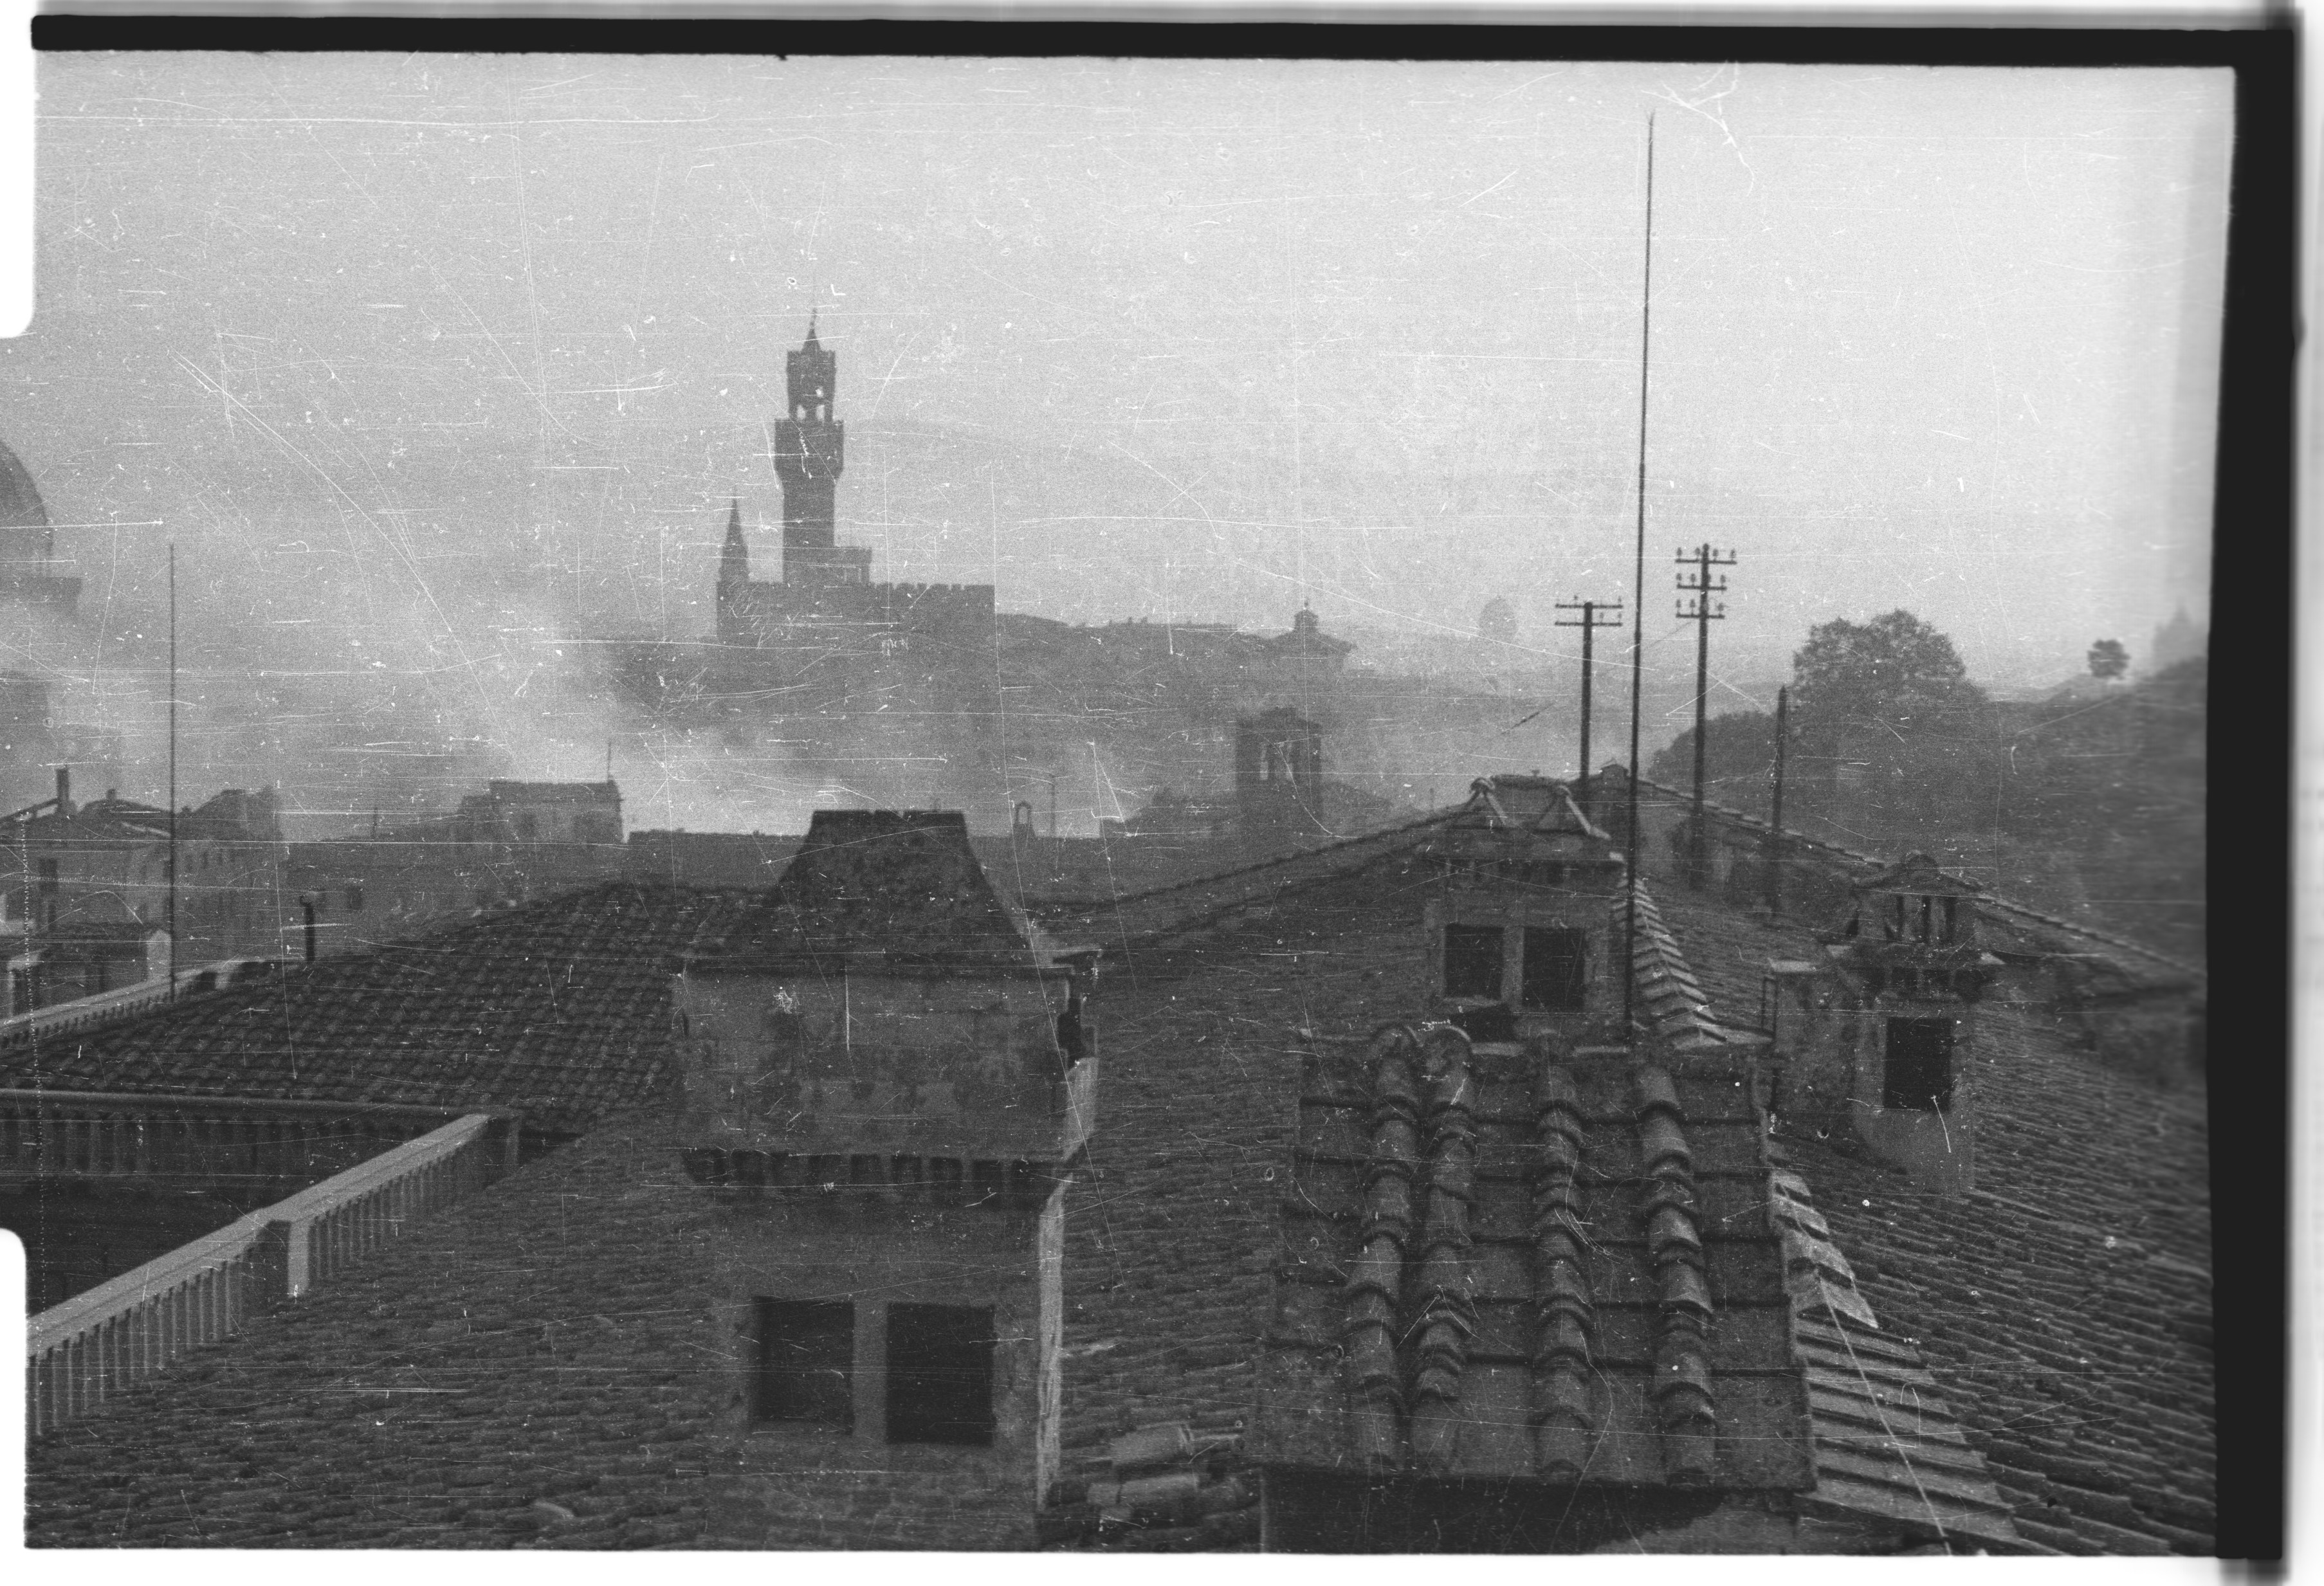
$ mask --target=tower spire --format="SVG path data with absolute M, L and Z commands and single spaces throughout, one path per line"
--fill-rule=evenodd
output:
M 739 511 L 739 497 L 730 499 L 730 512 L 721 559 L 717 588 L 722 596 L 746 585 L 749 578 L 748 550 Z

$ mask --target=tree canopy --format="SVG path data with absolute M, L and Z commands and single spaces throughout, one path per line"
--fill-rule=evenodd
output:
M 1488 601 L 1480 610 L 1478 623 L 1478 638 L 1489 641 L 1513 642 L 1516 637 L 1517 626 L 1515 613 L 1508 599 L 1497 596 Z
M 1942 705 L 1974 704 L 1983 696 L 1966 678 L 1966 669 L 1950 639 L 1929 624 L 1901 609 L 1858 623 L 1839 618 L 1812 629 L 1805 645 L 1794 654 L 1794 701 L 1803 715 L 1832 725 L 1853 721 L 1890 721 Z
M 2125 646 L 2116 639 L 2101 639 L 2094 643 L 2088 653 L 2089 670 L 2093 677 L 2104 680 L 2112 680 L 2121 678 L 2127 669 L 2130 658 Z

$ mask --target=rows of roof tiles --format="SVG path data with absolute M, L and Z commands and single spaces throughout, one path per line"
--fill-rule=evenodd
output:
M 212 991 L 111 1025 L 11 1050 L 0 1063 L 0 1085 L 120 1092 L 254 1094 L 278 1098 L 515 1108 L 531 1129 L 569 1133 L 650 1094 L 669 1073 L 669 957 L 732 917 L 750 895 L 613 881 L 363 954 L 327 959 Z
M 1884 1332 L 1818 1210 L 1807 1181 L 1787 1170 L 1769 1174 L 1767 1210 L 1782 1246 L 1794 1354 L 1809 1387 L 1807 1421 L 1815 1481 L 1802 1511 L 1921 1535 L 1949 1550 L 2017 1553 L 2050 1551 L 2015 1530 L 2009 1508 L 1967 1441 L 1913 1342 Z M 1637 890 L 1640 929 L 1635 972 L 1643 984 L 1659 987 L 1647 1007 L 1655 1025 L 1678 1049 L 1706 1050 L 1720 1028 L 1718 1011 L 1650 891 Z M 1709 945 L 1762 944 L 1775 922 L 1759 919 L 1753 929 L 1725 915 L 1729 934 L 1707 933 Z M 1714 959 L 1719 983 L 1738 990 L 1750 982 L 1723 954 Z M 1769 1144 L 1770 1161 L 1784 1160 L 1781 1147 Z
M 1988 1002 L 1981 1012 L 1977 1188 L 1957 1198 L 1923 1192 L 1840 1136 L 1787 1138 L 1784 1143 L 1889 1337 L 1912 1341 L 2029 1542 L 2070 1553 L 2206 1552 L 2211 1546 L 2216 1511 L 2208 1133 L 2201 1092 L 2131 1074 L 2080 1047 L 2040 1010 Z M 1729 999 L 1753 996 L 1766 959 L 1808 955 L 1813 938 L 1795 924 L 1753 920 L 1679 889 L 1665 889 L 1662 909 L 1719 1008 Z
M 1814 1488 L 1802 1502 L 1805 1511 L 1856 1521 L 1875 1516 L 1952 1547 L 2015 1553 L 2032 1551 L 2012 1524 L 2012 1512 L 1914 1345 L 1883 1332 L 1803 1179 L 1787 1170 L 1773 1174 L 1771 1213 L 1784 1242 L 1795 1353 L 1803 1369 L 1813 1441 Z
M 1370 870 L 1397 869 L 1454 813 L 1448 810 L 1401 825 L 1260 862 L 1216 871 L 1117 899 L 1044 905 L 1036 911 L 1052 935 L 1096 943 L 1115 953 L 1161 943 L 1227 922 L 1238 915 Z
M 1803 1405 L 1789 1365 L 1782 1251 L 1770 1222 L 1757 1114 L 1741 1071 L 1672 1073 L 1655 1065 L 1469 1042 L 1456 1031 L 1389 1028 L 1360 1052 L 1319 1049 L 1307 1063 L 1290 1193 L 1283 1201 L 1284 1261 L 1260 1381 L 1261 1456 L 1273 1464 L 1628 1487 L 1663 1483 L 1790 1490 L 1805 1485 Z
M 1251 1341 L 1264 1324 L 1274 1245 L 1272 1166 L 1286 1159 L 1300 1083 L 1291 1023 L 1333 1022 L 1343 1030 L 1410 1010 L 1418 995 L 1416 895 L 1377 873 L 1335 876 L 1294 898 L 1277 895 L 1187 953 L 1155 942 L 1124 954 L 1110 976 L 1105 1017 L 1126 1038 L 1108 1047 L 1107 1127 L 1093 1148 L 1092 1172 L 1069 1193 L 1065 1410 L 1067 1450 L 1093 1477 L 1111 1438 L 1158 1415 L 1182 1419 L 1204 1434 L 1236 1431 L 1251 1397 Z M 2142 1511 L 2146 1530 L 2105 1532 L 2105 1512 L 2129 1500 L 2092 1482 L 2114 1467 L 1995 1434 L 1974 1396 L 1982 1385 L 1941 1363 L 1932 1377 L 1963 1406 L 1963 1439 L 1991 1452 L 2028 1538 L 2078 1551 L 2110 1551 L 2107 1541 L 2184 1546 L 2191 1530 L 2164 1535 L 2158 1513 L 2198 1520 L 2188 1506 L 2203 1500 L 2199 1472 L 2178 1484 L 2181 1508 Z M 1868 1230 L 1857 1218 L 1850 1174 L 1867 1165 L 1836 1155 L 1803 1161 L 1825 1194 L 1836 1244 L 1891 1258 L 1865 1282 L 1896 1339 L 1929 1332 L 1923 1296 L 1902 1277 L 1926 1228 L 1897 1240 L 1894 1227 Z M 2202 1226 L 2199 1207 L 2151 1248 L 2128 1247 L 2137 1277 L 2156 1274 L 2200 1288 L 2203 1266 L 2185 1234 Z M 2113 1158 L 2093 1173 L 2070 1160 L 2050 1166 L 2078 1206 L 2106 1194 Z M 1674 936 L 1715 961 L 1732 955 L 1682 896 Z M 2208 1435 L 2208 1401 L 2157 1410 L 2165 1434 Z M 2008 1231 L 2024 1232 L 2041 1209 L 1980 1192 Z M 2145 1183 L 2161 1191 L 2189 1183 L 2181 1137 L 2174 1157 L 2154 1165 Z M 1765 932 L 1722 914 L 1720 928 L 1749 938 L 1745 955 L 1765 954 Z M 2029 1516 L 2029 1502 L 2077 1516 L 2073 1530 Z M 1842 1383 L 1816 1397 L 1838 1414 L 1848 1406 Z M 1997 1106 L 2055 1098 L 2002 1096 Z M 2198 1135 L 2191 1181 L 2202 1178 Z M 71 1499 L 51 1516 L 72 1523 Z M 1836 1210 L 1829 1177 L 1845 1192 Z
M 773 888 L 761 894 L 717 936 L 699 944 L 707 954 L 746 954 L 757 960 L 876 950 L 894 954 L 1006 954 L 1023 951 L 1026 938 L 978 863 L 969 845 L 964 817 L 955 811 L 816 811 L 807 836 Z
M 1641 1020 L 1672 1052 L 1683 1055 L 1717 1050 L 1727 1044 L 1701 983 L 1671 932 L 1650 890 L 1640 885 L 1615 902 L 1612 912 L 1613 927 L 1617 933 L 1627 932 L 1633 906 L 1637 911 L 1637 928 L 1631 943 L 1632 984 Z
M 845 1461 L 802 1460 L 782 1439 L 739 1446 L 722 1428 L 735 1387 L 721 1331 L 715 1206 L 679 1170 L 671 1120 L 659 1110 L 623 1117 L 431 1219 L 293 1305 L 254 1319 L 237 1337 L 198 1351 L 31 1446 L 27 1462 L 26 1539 L 32 1547 L 127 1546 L 635 1549 L 761 1546 L 770 1533 L 805 1547 L 985 1548 L 1029 1545 L 1033 1530 L 1021 1487 L 980 1493 L 946 1449 L 852 1446 Z

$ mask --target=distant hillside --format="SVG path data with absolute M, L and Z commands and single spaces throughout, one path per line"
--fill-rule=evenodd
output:
M 2023 900 L 2201 962 L 2205 939 L 2208 662 L 2198 657 L 2128 686 L 2031 700 L 1981 701 L 1927 723 L 1914 736 L 1866 736 L 1846 742 L 1838 756 L 1818 756 L 1802 738 L 1792 743 L 1784 813 L 1786 826 L 1853 847 L 1890 855 L 1922 847 L 1982 882 Z M 1763 818 L 1770 814 L 1774 742 L 1770 717 L 1755 712 L 1714 719 L 1710 738 L 1707 796 Z M 1649 762 L 1649 775 L 1676 788 L 1692 786 L 1691 733 Z

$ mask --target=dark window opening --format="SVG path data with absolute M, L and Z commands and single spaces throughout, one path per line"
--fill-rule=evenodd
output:
M 1503 940 L 1502 927 L 1448 925 L 1443 931 L 1444 995 L 1499 999 L 1501 994 Z
M 804 1421 L 852 1429 L 854 1314 L 852 1302 L 787 1301 L 762 1298 L 757 1301 L 758 1364 L 754 1415 L 760 1420 Z
M 1571 928 L 1527 927 L 1523 936 L 1522 1005 L 1527 1009 L 1557 1011 L 1577 1011 L 1584 1009 L 1586 990 L 1586 937 L 1584 932 Z
M 42 859 L 38 862 L 39 880 L 39 890 L 42 895 L 52 895 L 58 891 L 60 883 L 60 862 L 54 859 Z
M 890 1305 L 887 1346 L 887 1441 L 988 1446 L 993 1436 L 992 1385 L 993 1324 L 991 1308 L 899 1304 Z
M 362 888 L 358 886 L 350 886 L 346 890 L 346 907 L 348 913 L 360 913 L 364 909 L 364 895 Z
M 1955 1027 L 1950 1019 L 1890 1019 L 1886 1026 L 1883 1107 L 1889 1109 L 1944 1111 L 1950 1109 L 1953 1097 L 1952 1056 Z
M 1942 941 L 1949 944 L 1956 940 L 1958 928 L 1957 899 L 1948 896 L 1943 901 Z

